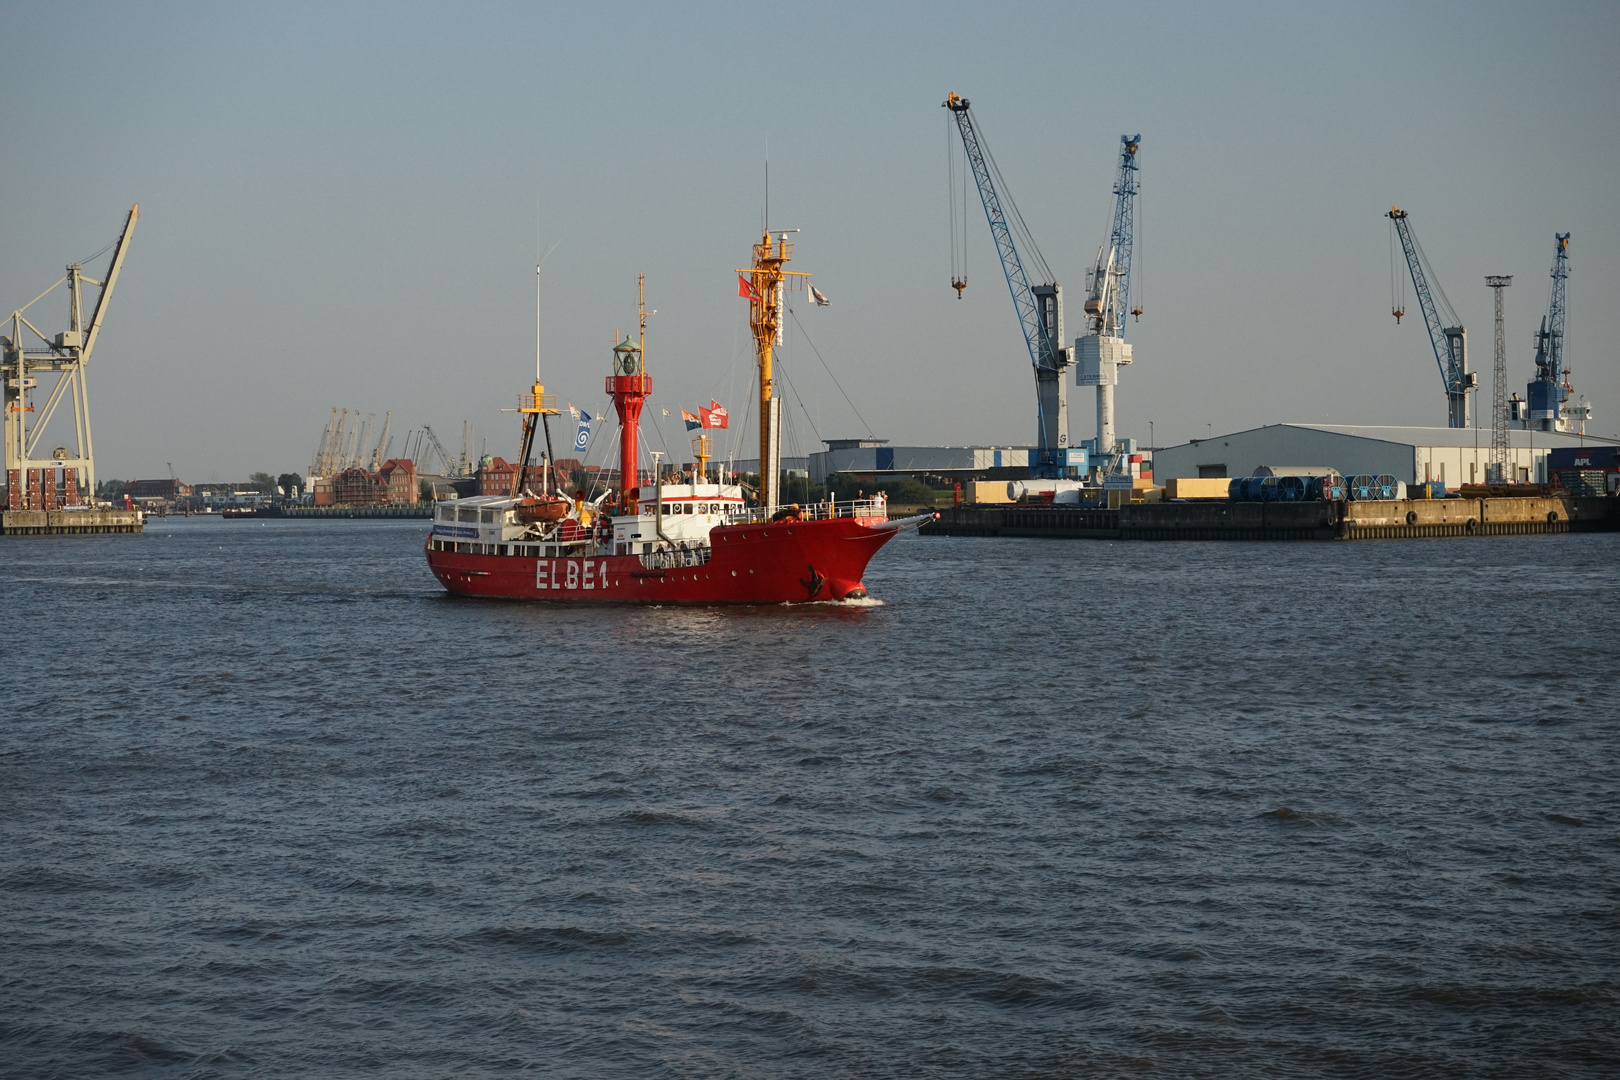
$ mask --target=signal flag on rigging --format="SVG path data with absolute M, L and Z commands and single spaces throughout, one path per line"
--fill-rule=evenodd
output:
M 812 285 L 806 284 L 811 298 L 816 306 L 830 306 L 830 300 Z
M 729 415 L 727 409 L 712 398 L 709 408 L 698 407 L 702 428 L 728 429 L 729 423 Z
M 740 274 L 738 276 L 738 295 L 743 298 L 749 299 L 756 302 L 760 300 L 759 295 L 747 278 Z

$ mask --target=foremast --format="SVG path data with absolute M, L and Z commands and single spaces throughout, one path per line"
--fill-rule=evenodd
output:
M 773 513 L 779 504 L 780 446 L 780 402 L 774 395 L 773 372 L 773 349 L 783 344 L 785 333 L 785 294 L 788 289 L 801 289 L 809 273 L 784 270 L 785 264 L 791 260 L 793 247 L 785 236 L 798 230 L 766 230 L 753 249 L 752 267 L 737 272 L 748 277 L 750 307 L 750 321 L 755 340 L 759 379 L 760 426 L 759 430 L 760 504 Z
M 606 379 L 606 392 L 612 397 L 620 424 L 620 501 L 623 513 L 634 513 L 636 506 L 636 490 L 638 486 L 637 445 L 639 418 L 646 398 L 652 393 L 652 382 L 644 367 L 644 346 L 646 319 L 644 300 L 644 274 L 638 274 L 638 302 L 639 336 L 635 342 L 628 336 L 614 348 L 614 373 Z

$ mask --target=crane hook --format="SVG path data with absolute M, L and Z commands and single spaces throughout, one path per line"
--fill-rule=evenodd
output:
M 963 291 L 968 283 L 965 275 L 963 278 L 951 278 L 951 287 L 957 291 L 958 295 L 958 300 L 962 298 Z

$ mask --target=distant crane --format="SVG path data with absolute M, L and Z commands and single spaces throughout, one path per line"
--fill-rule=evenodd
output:
M 332 407 L 330 418 L 325 428 L 310 469 L 311 476 L 328 477 L 334 438 L 338 422 L 338 407 Z
M 93 493 L 97 484 L 87 386 L 87 370 L 138 219 L 138 204 L 132 206 L 115 244 L 103 279 L 98 281 L 84 274 L 80 264 L 67 265 L 64 277 L 9 316 L 9 335 L 0 338 L 0 403 L 9 509 L 43 509 L 44 492 L 35 485 L 48 478 L 54 499 L 56 469 L 64 470 L 63 483 L 75 499 L 78 491 Z M 68 329 L 47 337 L 24 313 L 63 282 L 67 282 Z M 42 440 L 59 404 L 68 401 L 76 434 L 73 453 Z M 32 401 L 40 373 L 54 373 L 56 381 L 38 412 Z M 83 284 L 97 285 L 101 289 L 88 323 L 84 320 Z M 30 348 L 24 334 L 35 337 L 42 344 Z M 52 448 L 51 457 L 40 455 L 41 448 Z M 78 473 L 84 473 L 83 488 L 79 486 Z
M 1118 381 L 1118 368 L 1132 362 L 1132 346 L 1122 340 L 1127 313 L 1140 319 L 1141 308 L 1129 309 L 1130 276 L 1135 226 L 1135 198 L 1137 194 L 1137 156 L 1141 134 L 1121 137 L 1121 151 L 1114 191 L 1116 198 L 1110 240 L 1100 250 L 1090 276 L 1090 289 L 1084 308 L 1090 324 L 1090 332 L 1076 341 L 1077 385 L 1096 387 L 1097 434 L 1094 449 L 1105 469 L 1113 471 L 1118 461 L 1114 423 L 1114 389 Z
M 423 428 L 425 435 L 433 450 L 440 457 L 446 476 L 458 477 L 462 474 L 457 470 L 456 464 L 442 445 L 430 425 L 424 423 Z
M 1393 207 L 1388 215 L 1399 238 L 1425 320 L 1447 397 L 1448 427 L 1465 428 L 1469 426 L 1468 391 L 1478 385 L 1477 375 L 1467 369 L 1466 334 L 1460 320 L 1439 285 L 1425 255 L 1412 234 L 1406 212 Z M 1395 310 L 1397 321 L 1405 309 L 1402 303 Z
M 368 455 L 369 441 L 375 414 L 370 413 L 358 432 L 353 445 L 346 457 L 345 468 L 359 468 Z
M 385 423 L 377 443 L 370 453 L 370 471 L 378 471 L 386 457 L 391 441 L 390 431 L 391 427 L 391 409 L 385 414 Z
M 942 104 L 951 112 L 962 141 L 968 166 L 974 176 L 1034 369 L 1037 393 L 1037 460 L 1032 464 L 1031 475 L 1040 478 L 1062 477 L 1070 461 L 1065 372 L 1073 360 L 1073 348 L 1061 345 L 1064 338 L 1061 287 L 1056 283 L 1009 194 L 1006 199 L 1007 213 L 996 183 L 1005 192 L 1007 186 L 971 118 L 969 101 L 952 92 Z M 1032 286 L 1012 234 L 1017 229 L 1047 282 Z M 964 271 L 959 279 L 953 274 L 952 286 L 960 294 L 966 283 Z
M 452 475 L 463 476 L 469 476 L 476 465 L 476 434 L 475 427 L 468 421 L 464 420 L 461 454 L 456 466 L 456 472 Z
M 1584 432 L 1584 423 L 1590 416 L 1590 407 L 1583 402 L 1573 407 L 1565 405 L 1572 393 L 1564 350 L 1566 318 L 1566 283 L 1569 271 L 1568 256 L 1569 233 L 1555 233 L 1555 257 L 1551 272 L 1552 281 L 1548 309 L 1535 336 L 1535 379 L 1527 387 L 1528 408 L 1531 425 L 1541 430 L 1573 431 L 1577 420 Z

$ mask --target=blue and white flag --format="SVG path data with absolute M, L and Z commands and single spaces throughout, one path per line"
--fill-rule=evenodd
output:
M 577 451 L 582 452 L 587 449 L 590 437 L 590 427 L 593 417 L 586 411 L 582 409 L 579 412 L 579 420 L 574 448 Z

